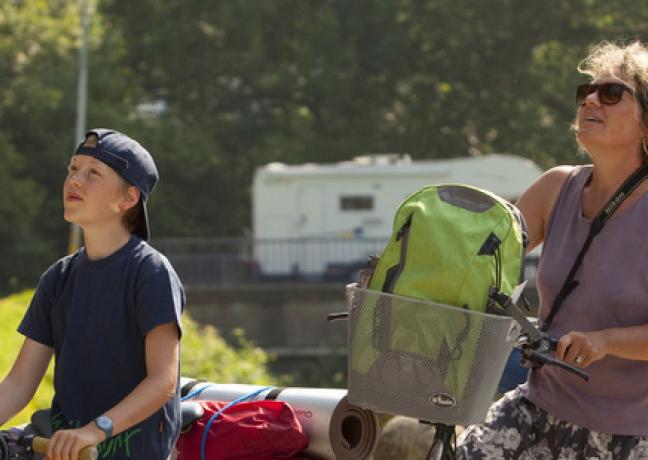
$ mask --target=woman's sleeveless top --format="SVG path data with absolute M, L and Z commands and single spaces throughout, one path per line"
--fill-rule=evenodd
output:
M 648 192 L 629 207 L 617 212 L 594 239 L 575 278 L 580 283 L 565 299 L 548 332 L 557 338 L 570 331 L 592 331 L 648 324 Z M 531 372 L 528 383 L 527 398 L 557 418 L 597 431 L 613 434 L 648 436 L 648 361 L 636 361 L 607 356 L 585 368 L 591 379 L 586 382 L 573 374 L 551 365 Z M 592 172 L 592 166 L 576 166 L 564 183 L 549 220 L 539 265 L 537 283 L 540 300 L 539 316 L 542 320 L 547 316 L 554 300 L 587 236 L 591 222 L 582 216 L 581 193 Z

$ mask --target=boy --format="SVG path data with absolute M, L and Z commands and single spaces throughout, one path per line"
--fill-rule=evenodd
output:
M 79 451 L 86 446 L 98 446 L 101 459 L 167 460 L 179 434 L 179 343 L 181 335 L 180 320 L 185 301 L 183 287 L 167 259 L 147 244 L 149 229 L 146 202 L 158 179 L 157 169 L 151 156 L 138 142 L 115 130 L 95 129 L 88 132 L 72 157 L 63 187 L 64 219 L 80 226 L 84 233 L 84 248 L 59 260 L 43 274 L 29 308 L 17 330 L 27 337 L 12 368 L 0 385 L 0 425 L 24 407 L 32 397 L 54 353 L 55 358 L 54 391 L 51 420 L 55 433 L 49 443 L 47 458 L 51 460 L 76 460 Z

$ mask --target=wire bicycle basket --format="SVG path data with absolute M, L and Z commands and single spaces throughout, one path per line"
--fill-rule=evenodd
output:
M 352 283 L 346 290 L 349 325 L 348 396 L 351 403 L 378 411 L 414 417 L 422 420 L 450 425 L 466 425 L 483 422 L 494 396 L 508 357 L 521 331 L 517 322 L 509 316 L 492 315 L 437 303 L 364 289 Z

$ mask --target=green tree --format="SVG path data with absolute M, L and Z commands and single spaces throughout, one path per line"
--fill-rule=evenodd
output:
M 2 138 L 0 133 L 0 214 L 3 218 L 0 224 L 0 252 L 2 256 L 0 260 L 0 291 L 18 288 L 42 268 L 35 266 L 42 252 L 47 252 L 49 248 L 46 242 L 38 237 L 38 216 L 44 202 L 45 190 L 33 180 L 25 176 L 26 171 L 24 158 L 17 153 L 12 145 Z
M 0 292 L 34 285 L 40 273 L 67 250 L 69 227 L 62 217 L 61 189 L 70 155 L 75 147 L 76 93 L 80 36 L 80 15 L 78 2 L 63 0 L 42 1 L 38 0 L 13 0 L 0 3 L 0 160 L 3 193 L 0 199 L 0 208 L 5 212 L 0 223 L 0 247 L 4 256 L 0 266 Z M 127 130 L 138 87 L 129 84 L 129 69 L 119 62 L 125 49 L 121 36 L 102 21 L 100 15 L 93 15 L 90 42 L 90 76 L 88 123 L 92 126 L 114 126 Z
M 153 236 L 237 236 L 250 226 L 250 188 L 254 167 L 270 162 L 331 162 L 367 152 L 407 152 L 417 159 L 509 152 L 532 158 L 544 167 L 581 160 L 569 128 L 575 112 L 573 88 L 581 79 L 575 68 L 590 46 L 604 39 L 647 38 L 648 8 L 643 2 L 588 0 L 486 0 L 353 0 L 166 0 L 99 0 L 92 16 L 88 126 L 113 126 L 138 139 L 154 153 L 162 178 L 150 204 Z M 45 266 L 65 251 L 68 228 L 61 218 L 60 187 L 74 140 L 79 19 L 78 3 L 67 0 L 8 0 L 0 5 L 0 147 L 22 159 L 5 168 L 8 189 L 33 188 L 17 202 L 33 210 L 0 223 L 0 235 L 9 235 L 14 221 L 24 222 L 20 232 L 0 243 L 21 253 L 31 266 Z M 161 103 L 162 111 L 148 115 L 139 110 L 143 103 Z M 7 267 L 0 266 L 0 277 L 25 276 Z
M 51 150 L 62 136 L 55 123 L 56 118 L 48 116 L 67 103 L 56 79 L 56 65 L 74 47 L 74 37 L 69 30 L 73 28 L 73 9 L 66 1 L 41 2 L 33 0 L 3 2 L 0 6 L 0 155 L 0 171 L 2 192 L 0 202 L 3 217 L 0 221 L 0 246 L 3 256 L 0 266 L 0 291 L 34 284 L 38 265 L 42 271 L 56 254 L 56 244 L 51 237 L 51 217 L 54 206 L 50 192 L 51 176 Z
M 139 84 L 151 99 L 163 99 L 169 107 L 151 131 L 150 143 L 163 152 L 165 168 L 175 171 L 165 197 L 177 210 L 161 210 L 163 234 L 239 234 L 248 224 L 249 188 L 254 167 L 270 161 L 300 162 L 341 160 L 362 152 L 409 152 L 416 158 L 473 155 L 497 151 L 524 155 L 547 167 L 557 163 L 577 161 L 575 144 L 568 130 L 574 113 L 573 87 L 580 79 L 574 68 L 591 44 L 626 30 L 637 36 L 648 14 L 646 6 L 625 1 L 626 10 L 595 0 L 533 2 L 506 0 L 473 1 L 467 0 L 318 1 L 274 0 L 264 2 L 201 0 L 158 2 L 149 0 L 126 6 L 126 0 L 104 1 L 103 12 L 121 30 L 130 46 L 124 62 L 136 71 Z

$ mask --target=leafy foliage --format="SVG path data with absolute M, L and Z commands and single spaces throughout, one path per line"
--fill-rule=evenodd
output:
M 142 142 L 154 154 L 163 179 L 150 204 L 153 236 L 238 236 L 250 226 L 250 185 L 255 167 L 270 162 L 331 162 L 367 152 L 408 152 L 415 158 L 436 158 L 504 152 L 530 157 L 544 167 L 581 161 L 569 128 L 574 115 L 573 88 L 581 79 L 575 68 L 590 46 L 604 39 L 647 39 L 648 5 L 632 0 L 515 1 L 427 0 L 266 0 L 261 2 L 209 0 L 95 0 L 90 39 L 89 126 L 109 126 L 125 131 Z M 3 151 L 3 186 L 13 192 L 0 207 L 14 207 L 0 224 L 0 249 L 10 263 L 0 264 L 0 289 L 7 290 L 33 284 L 40 271 L 65 250 L 68 230 L 61 217 L 60 190 L 65 164 L 74 145 L 77 57 L 79 42 L 79 14 L 77 1 L 10 0 L 0 3 L 0 147 Z M 159 110 L 141 111 L 144 103 Z
M 277 384 L 277 380 L 268 373 L 267 366 L 270 358 L 265 352 L 246 340 L 242 331 L 234 331 L 238 341 L 238 346 L 234 349 L 226 343 L 213 326 L 200 326 L 186 315 L 183 320 L 184 335 L 182 342 L 182 372 L 183 376 L 219 383 L 272 384 Z
M 25 291 L 0 300 L 0 326 L 1 348 L 3 352 L 0 356 L 0 378 L 4 377 L 10 369 L 25 338 L 17 333 L 16 330 L 32 297 L 33 291 Z M 4 428 L 28 422 L 31 414 L 36 410 L 49 407 L 53 393 L 53 365 L 50 365 L 47 372 L 38 389 L 35 396 L 23 410 L 3 426 Z

